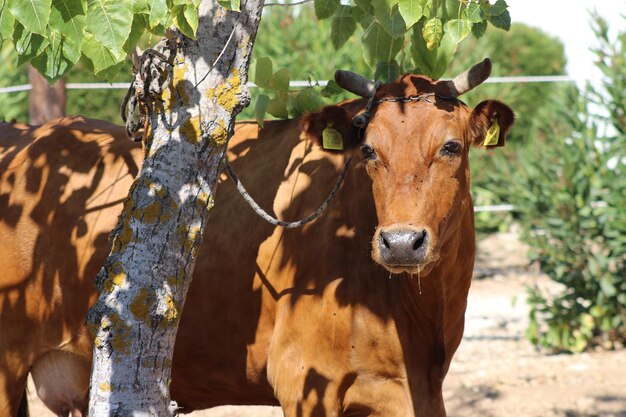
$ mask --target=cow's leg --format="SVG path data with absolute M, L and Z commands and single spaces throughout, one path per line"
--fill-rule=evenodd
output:
M 87 404 L 87 396 L 90 372 L 90 362 L 77 354 L 58 350 L 54 350 L 43 355 L 33 364 L 32 374 L 38 396 L 49 409 L 59 416 L 66 417 L 69 413 L 73 417 L 82 417 Z
M 5 366 L 0 373 L 0 417 L 10 417 L 17 416 L 22 399 L 25 394 L 28 372 L 27 366 L 23 366 L 20 363 L 20 366 Z

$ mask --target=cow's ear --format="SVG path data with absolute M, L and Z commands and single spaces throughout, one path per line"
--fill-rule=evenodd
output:
M 353 115 L 343 107 L 335 106 L 327 106 L 318 112 L 305 114 L 302 119 L 301 124 L 304 133 L 326 151 L 334 153 L 341 153 L 345 151 L 350 150 L 358 146 L 362 140 L 359 134 L 358 128 L 352 124 L 352 119 Z
M 471 114 L 470 124 L 471 140 L 474 145 L 488 147 L 497 147 L 504 146 L 506 135 L 514 121 L 514 113 L 508 106 L 498 101 L 492 100 L 487 100 L 478 104 Z

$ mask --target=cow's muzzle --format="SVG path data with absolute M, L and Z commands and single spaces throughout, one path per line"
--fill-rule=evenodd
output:
M 428 252 L 429 236 L 428 232 L 424 229 L 420 229 L 411 227 L 391 227 L 379 230 L 378 237 L 375 242 L 380 260 L 385 266 L 396 267 L 407 267 L 411 268 L 421 265 L 424 261 Z

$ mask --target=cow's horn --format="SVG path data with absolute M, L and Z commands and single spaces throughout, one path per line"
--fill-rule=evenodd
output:
M 475 65 L 468 70 L 457 76 L 452 80 L 448 82 L 454 96 L 457 97 L 471 90 L 485 81 L 490 75 L 492 66 L 490 59 L 486 58 L 483 61 Z
M 368 98 L 374 94 L 376 90 L 375 82 L 353 72 L 342 70 L 337 70 L 335 73 L 335 80 L 340 87 L 357 95 L 366 98 Z

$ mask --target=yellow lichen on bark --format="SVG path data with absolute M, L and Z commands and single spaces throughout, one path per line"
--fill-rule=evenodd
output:
M 211 210 L 214 205 L 214 198 L 212 194 L 209 194 L 205 192 L 201 192 L 203 193 L 200 193 L 196 202 L 197 207 L 203 209 Z
M 166 309 L 164 313 L 164 317 L 168 323 L 173 323 L 177 321 L 179 317 L 179 306 L 168 293 L 165 298 Z
M 149 189 L 149 195 L 156 198 L 153 202 L 142 208 L 137 208 L 133 213 L 133 218 L 142 221 L 147 224 L 151 224 L 158 221 L 162 223 L 168 220 L 171 216 L 170 212 L 176 212 L 178 209 L 178 205 L 173 199 L 168 197 L 166 189 L 162 185 L 145 181 L 147 186 Z
M 232 75 L 222 84 L 215 88 L 207 89 L 206 96 L 209 100 L 217 100 L 218 105 L 228 112 L 232 112 L 239 103 L 239 99 L 237 96 L 242 93 L 241 82 L 241 78 L 237 70 L 233 69 Z
M 151 203 L 142 210 L 136 210 L 134 214 L 135 218 L 149 224 L 156 222 L 161 217 L 163 209 L 161 202 L 158 200 Z
M 149 326 L 151 325 L 151 321 L 150 312 L 149 306 L 151 302 L 149 293 L 147 289 L 142 288 L 137 295 L 130 304 L 129 307 L 130 310 L 137 320 Z
M 212 137 L 215 142 L 218 146 L 222 146 L 226 144 L 228 137 L 228 133 L 225 122 L 222 120 L 218 120 L 214 129 L 212 133 Z
M 180 133 L 184 140 L 192 144 L 196 144 L 200 142 L 201 135 L 200 120 L 200 114 L 195 116 L 191 117 L 181 125 L 180 129 Z
M 245 35 L 242 40 L 240 44 L 240 49 L 242 49 L 242 50 L 247 48 L 250 42 L 250 36 L 246 35 Z
M 121 217 L 123 219 L 122 223 L 122 227 L 120 231 L 114 235 L 112 243 L 112 252 L 118 252 L 123 251 L 133 240 L 133 232 L 130 226 L 130 216 L 135 205 L 135 200 L 130 196 L 126 202 L 125 200 L 123 211 Z M 129 192 L 131 196 L 138 183 L 134 182 Z
M 98 337 L 97 336 L 94 340 L 94 344 L 97 348 L 101 348 L 104 344 L 100 338 Z
M 165 88 L 161 94 L 161 100 L 163 104 L 164 111 L 171 112 L 174 105 L 175 99 L 179 98 L 182 105 L 187 105 L 189 102 L 189 96 L 187 93 L 185 86 L 185 75 L 188 69 L 188 64 L 184 62 L 184 57 L 180 54 L 178 54 L 173 67 L 172 78 L 169 88 Z M 172 94 L 176 91 L 176 95 Z
M 127 276 L 124 270 L 121 262 L 114 262 L 110 267 L 108 271 L 107 277 L 104 282 L 104 291 L 110 292 L 117 286 L 121 286 L 125 281 Z
M 110 325 L 112 333 L 112 336 L 110 340 L 110 344 L 111 348 L 120 353 L 125 355 L 129 353 L 131 341 L 130 334 L 130 330 L 128 326 L 118 315 L 113 313 L 109 315 L 110 320 L 111 324 Z
M 185 251 L 189 251 L 196 250 L 201 236 L 201 228 L 198 226 L 193 226 L 189 227 L 186 225 L 180 225 L 177 230 L 177 233 L 180 240 L 178 241 L 182 244 Z

